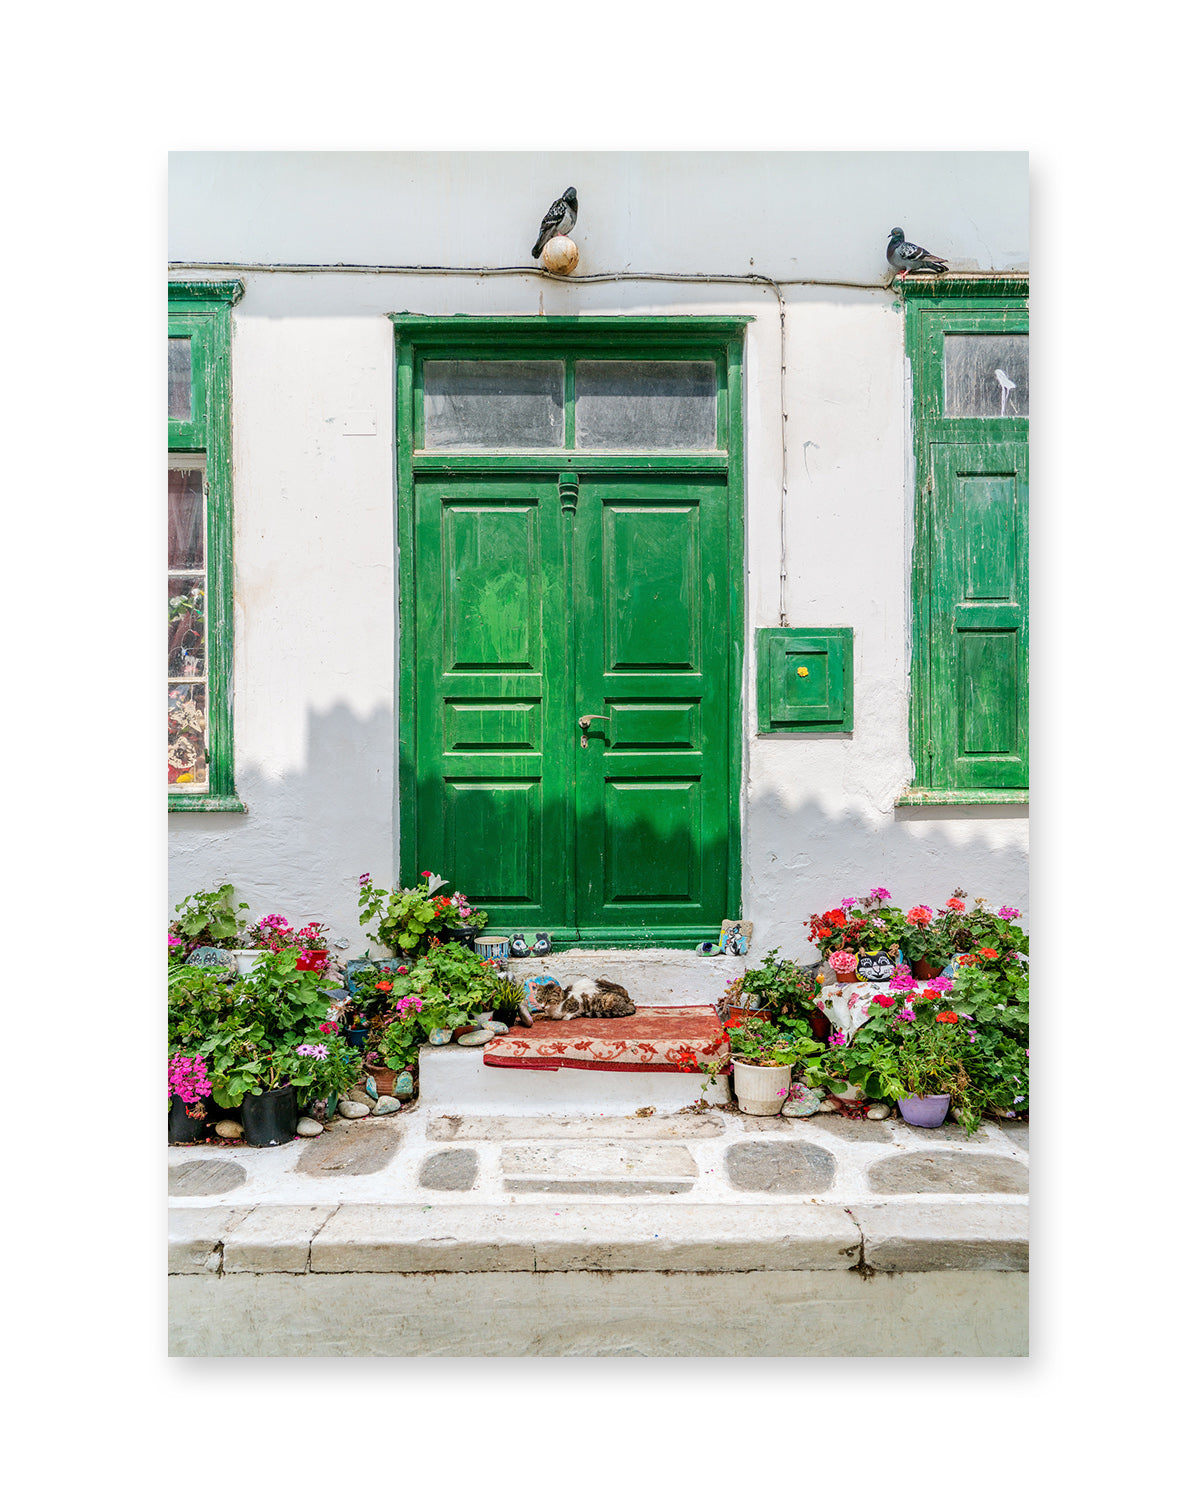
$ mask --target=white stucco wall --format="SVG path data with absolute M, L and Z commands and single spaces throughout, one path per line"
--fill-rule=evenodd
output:
M 962 270 L 1027 267 L 1027 161 L 1022 153 L 809 154 L 456 155 L 183 153 L 171 157 L 169 255 L 172 262 L 524 266 L 543 210 L 570 181 L 580 192 L 579 272 L 683 272 L 867 282 L 878 288 L 788 287 L 788 624 L 855 628 L 855 729 L 852 737 L 755 736 L 753 630 L 779 623 L 780 335 L 776 296 L 765 287 L 639 282 L 557 284 L 540 277 L 175 270 L 175 276 L 242 275 L 247 291 L 234 312 L 235 736 L 238 787 L 248 814 L 171 814 L 169 900 L 229 878 L 257 916 L 276 909 L 297 920 L 319 917 L 357 947 L 357 874 L 392 879 L 399 817 L 395 799 L 395 513 L 392 311 L 450 314 L 747 313 L 746 408 L 746 686 L 742 913 L 757 922 L 755 947 L 807 953 L 803 921 L 812 910 L 882 883 L 899 903 L 942 902 L 955 886 L 1027 909 L 1027 820 L 1025 807 L 895 809 L 893 800 L 911 776 L 907 721 L 912 505 L 903 319 L 884 283 L 886 234 L 895 223 Z

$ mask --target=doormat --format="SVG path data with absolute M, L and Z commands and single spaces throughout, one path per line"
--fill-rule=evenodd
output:
M 697 1071 L 719 1056 L 722 1074 L 729 1071 L 728 1045 L 723 1039 L 723 1028 L 712 1005 L 640 1008 L 633 1016 L 556 1022 L 535 1017 L 533 1028 L 514 1028 L 483 1047 L 485 1065 L 545 1070 L 572 1068 L 619 1072 L 666 1072 Z M 691 1069 L 680 1066 L 695 1060 Z

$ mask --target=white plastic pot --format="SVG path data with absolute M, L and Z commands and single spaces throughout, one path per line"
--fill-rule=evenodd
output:
M 234 950 L 234 957 L 238 975 L 248 975 L 262 957 L 267 954 L 268 949 L 247 949 L 245 950 Z
M 788 1094 L 792 1071 L 790 1066 L 761 1066 L 747 1063 L 734 1058 L 733 1063 L 733 1084 L 740 1111 L 752 1115 L 774 1115 L 780 1112 Z

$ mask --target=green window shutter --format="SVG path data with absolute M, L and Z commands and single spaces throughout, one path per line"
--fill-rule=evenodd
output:
M 1019 278 L 941 277 L 905 290 L 907 348 L 912 367 L 916 518 L 913 570 L 913 643 L 910 720 L 915 778 L 901 802 L 1026 800 L 1028 784 L 1028 375 L 1026 282 Z
M 934 749 L 933 784 L 963 789 L 1022 788 L 1028 785 L 1027 708 L 1028 654 L 1027 523 L 1027 452 L 1022 444 L 933 444 L 931 514 L 930 702 Z

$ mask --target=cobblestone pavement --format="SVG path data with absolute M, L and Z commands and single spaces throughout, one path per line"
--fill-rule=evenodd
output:
M 805 1118 L 755 1117 L 718 1109 L 698 1113 L 582 1117 L 431 1115 L 418 1103 L 397 1116 L 337 1122 L 315 1138 L 258 1150 L 235 1142 L 168 1148 L 168 1188 L 172 1206 L 331 1205 L 362 1204 L 499 1206 L 536 1200 L 625 1202 L 661 1198 L 696 1204 L 772 1203 L 789 1200 L 834 1205 L 903 1201 L 1028 1204 L 1028 1127 L 1022 1123 L 986 1123 L 972 1136 L 953 1123 L 932 1131 L 911 1127 L 898 1118 L 860 1122 L 831 1114 Z

